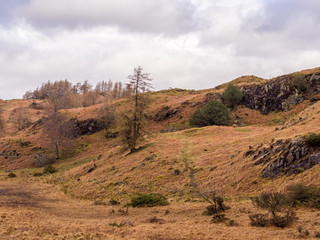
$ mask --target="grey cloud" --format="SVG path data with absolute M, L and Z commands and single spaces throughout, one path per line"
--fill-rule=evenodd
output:
M 250 27 L 254 30 L 260 32 L 272 32 L 287 31 L 288 29 L 297 30 L 304 32 L 304 28 L 307 28 L 319 26 L 320 21 L 320 17 L 319 13 L 320 9 L 320 2 L 317 0 L 273 0 L 269 1 L 266 1 L 265 0 L 263 10 L 251 16 L 245 24 L 246 27 Z
M 84 0 L 75 0 L 71 1 L 61 0 L 50 1 L 36 0 L 31 0 L 29 4 L 16 9 L 16 15 L 25 19 L 35 26 L 42 28 L 64 28 L 73 29 L 81 27 L 108 26 L 115 26 L 125 30 L 136 32 L 143 32 L 163 34 L 173 36 L 194 30 L 196 27 L 196 22 L 194 15 L 196 8 L 190 1 L 182 0 L 159 0 L 155 1 L 145 0 L 116 0 L 94 0 L 90 1 Z

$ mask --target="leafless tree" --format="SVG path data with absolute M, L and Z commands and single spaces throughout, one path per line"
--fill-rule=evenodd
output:
M 11 113 L 10 118 L 14 125 L 17 130 L 22 130 L 30 126 L 31 124 L 30 115 L 28 109 L 23 107 L 19 107 L 21 108 L 15 108 Z
M 48 140 L 48 146 L 52 148 L 53 149 L 55 153 L 56 159 L 60 159 L 62 150 L 68 150 L 73 149 L 74 137 L 72 130 L 74 129 L 74 122 L 72 121 L 67 121 L 66 117 L 60 113 L 54 113 L 45 120 L 44 124 L 43 133 L 44 137 Z
M 3 116 L 3 112 L 0 108 L 0 136 L 3 136 L 5 133 L 5 120 Z

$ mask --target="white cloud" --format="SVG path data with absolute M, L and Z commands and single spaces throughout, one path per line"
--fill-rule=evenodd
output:
M 67 79 L 75 83 L 87 79 L 93 83 L 109 79 L 126 82 L 134 67 L 141 64 L 154 80 L 153 83 L 156 89 L 174 87 L 200 89 L 209 88 L 243 75 L 252 74 L 267 78 L 307 68 L 317 67 L 320 61 L 320 35 L 318 31 L 320 19 L 317 14 L 319 2 L 310 0 L 269 0 L 161 0 L 157 1 L 143 0 L 95 1 L 87 6 L 84 0 L 65 1 L 59 0 L 55 1 L 31 0 L 29 4 L 22 5 L 14 12 L 19 13 L 10 26 L 0 26 L 0 98 L 21 97 L 25 91 L 35 88 L 45 81 Z M 290 5 L 287 13 L 285 3 Z

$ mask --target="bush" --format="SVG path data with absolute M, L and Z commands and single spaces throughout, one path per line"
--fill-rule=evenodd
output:
M 57 171 L 52 165 L 48 165 L 50 166 L 45 167 L 43 171 L 43 174 L 51 174 L 57 172 Z
M 283 216 L 279 216 L 275 215 L 269 220 L 270 224 L 271 225 L 277 227 L 284 228 L 291 225 L 297 218 L 295 213 L 291 211 L 289 211 Z
M 11 172 L 11 173 L 8 174 L 9 179 L 10 178 L 14 178 L 17 177 L 16 174 L 15 174 Z
M 140 194 L 137 196 L 132 198 L 130 203 L 127 204 L 127 206 L 138 207 L 147 207 L 162 206 L 169 205 L 169 203 L 166 197 L 160 194 L 154 193 L 150 193 L 152 194 Z
M 222 94 L 222 98 L 225 105 L 231 108 L 233 108 L 239 104 L 242 99 L 243 95 L 241 90 L 239 89 L 240 88 L 231 84 L 229 84 L 227 88 Z
M 267 210 L 274 216 L 276 215 L 275 213 L 281 211 L 282 207 L 286 205 L 287 201 L 286 195 L 279 193 L 275 192 L 273 193 L 262 193 L 260 196 L 256 197 L 253 198 L 252 201 L 254 205 Z
M 309 134 L 304 137 L 305 142 L 311 146 L 314 147 L 320 147 L 320 134 L 312 133 Z
M 260 227 L 264 227 L 268 225 L 269 223 L 269 219 L 268 221 L 267 215 L 263 214 L 252 214 L 250 215 L 249 216 L 249 217 L 251 221 L 251 226 Z
M 293 79 L 293 86 L 297 89 L 299 93 L 305 92 L 307 90 L 308 86 L 306 81 L 304 75 L 300 74 L 298 75 L 296 75 Z
M 287 195 L 288 203 L 294 206 L 304 206 L 309 207 L 316 208 L 320 209 L 320 187 L 314 186 L 315 185 L 308 186 L 298 183 L 300 184 L 296 184 L 289 186 L 288 185 L 287 191 L 288 191 Z
M 268 218 L 267 214 L 255 214 L 249 215 L 249 217 L 251 221 L 251 226 L 260 227 L 265 227 L 270 225 L 273 226 L 277 227 L 284 228 L 291 225 L 297 218 L 295 213 L 291 211 L 289 211 L 283 216 L 281 216 L 275 215 L 270 218 Z
M 217 214 L 213 215 L 213 216 L 211 220 L 212 223 L 219 223 L 224 222 L 229 219 L 225 217 L 225 214 Z
M 230 125 L 230 119 L 228 115 L 228 110 L 226 106 L 222 103 L 216 100 L 211 100 L 202 108 L 195 111 L 191 117 L 189 122 L 191 126 L 195 126 L 200 127 L 214 125 Z

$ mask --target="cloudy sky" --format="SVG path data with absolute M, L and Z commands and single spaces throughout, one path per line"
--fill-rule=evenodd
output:
M 267 78 L 308 68 L 320 67 L 320 0 L 314 0 L 111 0 L 0 0 L 0 99 L 20 98 L 28 90 L 35 89 L 45 81 L 67 79 L 74 83 L 88 80 L 93 83 L 108 80 L 127 82 L 127 76 L 132 73 L 134 67 L 140 65 L 152 76 L 155 89 L 165 89 L 171 87 L 194 89 L 210 88 L 243 75 L 255 75 Z

